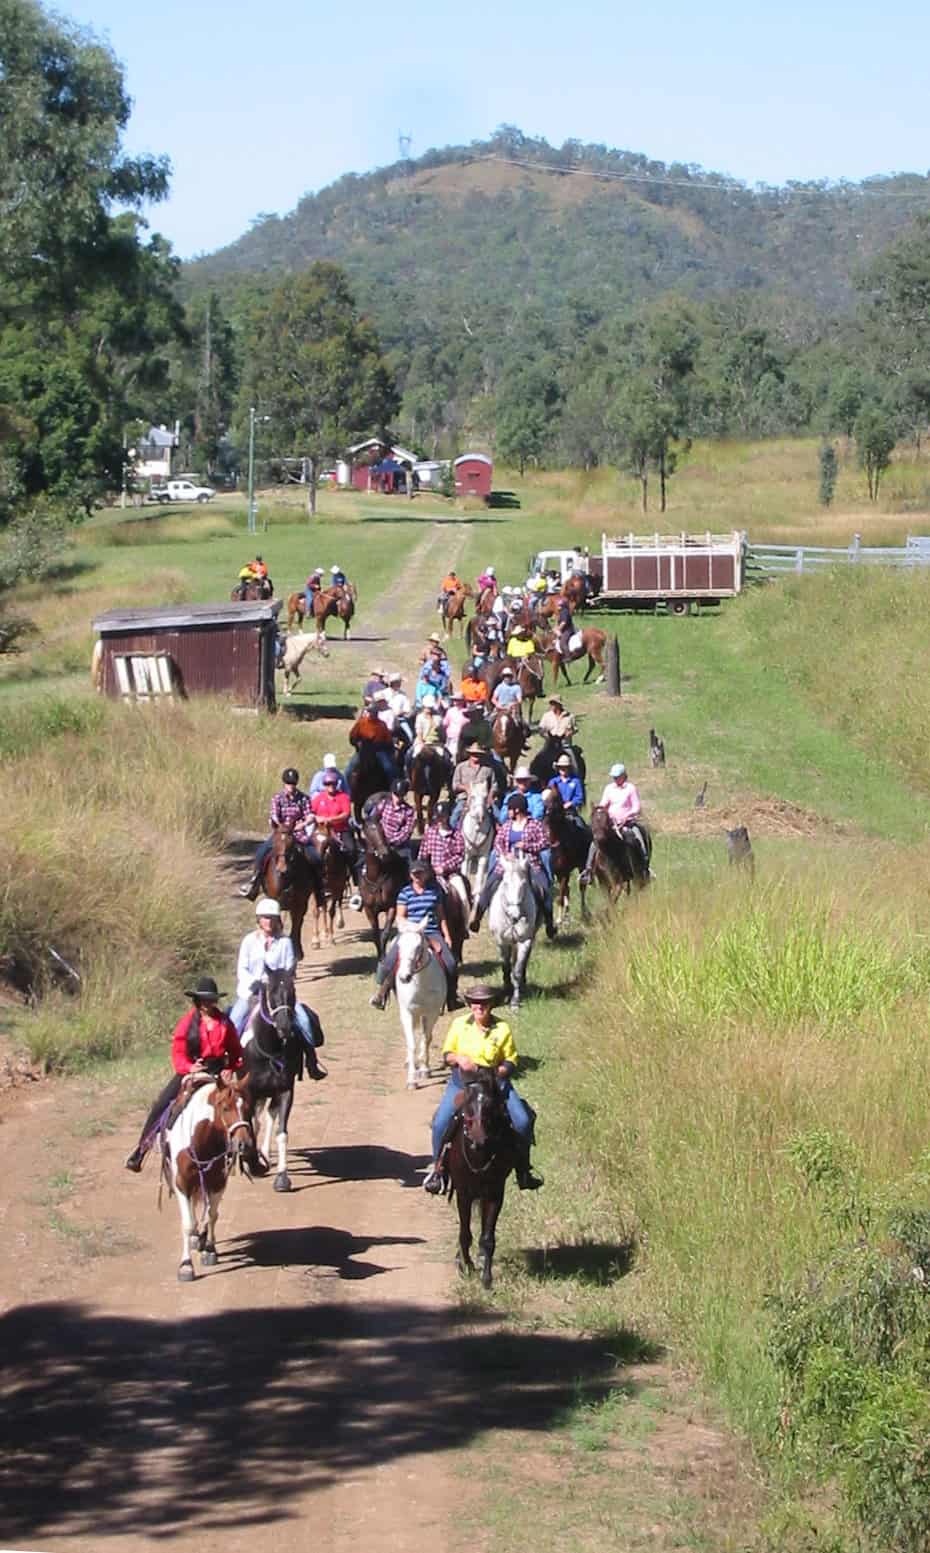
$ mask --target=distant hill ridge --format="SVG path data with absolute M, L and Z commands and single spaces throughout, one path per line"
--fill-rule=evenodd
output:
M 347 268 L 363 305 L 380 324 L 393 307 L 416 305 L 427 319 L 438 309 L 472 307 L 499 293 L 558 312 L 568 295 L 612 311 L 672 290 L 703 298 L 732 291 L 779 291 L 821 311 L 840 312 L 851 302 L 853 273 L 930 207 L 930 177 L 907 172 L 855 183 L 819 181 L 756 189 L 690 164 L 657 162 L 637 153 L 571 141 L 558 148 L 506 126 L 487 141 L 442 149 L 362 175 L 348 174 L 317 193 L 304 196 L 291 214 L 261 216 L 238 241 L 185 267 L 187 286 L 219 285 L 301 269 L 318 258 L 332 259 Z

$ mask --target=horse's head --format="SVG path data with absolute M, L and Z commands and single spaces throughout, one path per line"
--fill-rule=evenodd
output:
M 591 830 L 594 841 L 601 846 L 607 843 L 611 837 L 612 831 L 607 807 L 596 806 L 592 811 L 591 818 Z
M 293 1011 L 296 997 L 293 970 L 266 968 L 262 975 L 259 999 L 259 1011 L 265 1023 L 273 1027 L 282 1042 L 286 1041 L 292 1032 Z
M 390 851 L 379 820 L 374 816 L 365 821 L 362 830 L 365 851 L 382 862 L 386 861 Z
M 481 1067 L 466 1077 L 464 1098 L 461 1109 L 462 1123 L 467 1141 L 476 1146 L 484 1146 L 499 1129 L 504 1110 L 503 1099 L 497 1077 L 492 1069 Z
M 214 1088 L 208 1098 L 212 1106 L 215 1126 L 226 1135 L 228 1150 L 238 1158 L 240 1163 L 257 1164 L 258 1156 L 252 1121 L 253 1103 L 247 1079 L 225 1079 L 222 1075 L 217 1077 Z
M 404 984 L 409 983 L 417 972 L 422 969 L 429 952 L 424 924 L 406 920 L 398 930 L 397 945 L 398 950 L 396 975 L 397 981 Z
M 487 775 L 475 780 L 469 791 L 466 807 L 466 811 L 470 818 L 479 823 L 483 822 L 487 814 L 490 802 L 491 774 L 487 770 Z

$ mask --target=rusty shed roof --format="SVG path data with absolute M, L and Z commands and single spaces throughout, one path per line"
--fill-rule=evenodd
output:
M 218 604 L 173 605 L 146 609 L 135 608 L 111 610 L 94 618 L 92 625 L 94 630 L 102 633 L 164 628 L 179 628 L 205 626 L 255 624 L 275 620 L 282 607 L 282 599 L 273 599 L 268 601 L 249 603 L 230 602 Z

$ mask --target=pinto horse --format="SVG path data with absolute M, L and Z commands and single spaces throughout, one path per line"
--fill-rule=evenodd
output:
M 313 865 L 293 833 L 293 827 L 287 825 L 276 827 L 272 835 L 272 849 L 264 867 L 262 882 L 263 893 L 278 902 L 280 906 L 290 914 L 290 935 L 298 960 L 303 958 L 301 931 L 311 895 L 319 908 L 322 908 L 322 886 L 319 868 Z
M 261 1153 L 267 1165 L 271 1143 L 272 1127 L 276 1123 L 278 1158 L 274 1187 L 276 1193 L 290 1190 L 291 1182 L 287 1172 L 287 1126 L 293 1102 L 295 1079 L 302 1070 L 302 1051 L 300 1037 L 294 1026 L 295 981 L 291 971 L 266 969 L 262 977 L 258 999 L 242 1037 L 246 1073 L 257 1116 L 265 1106 L 265 1137 Z
M 576 869 L 580 873 L 585 867 L 592 838 L 591 828 L 582 822 L 577 824 L 567 815 L 558 793 L 552 790 L 545 802 L 545 816 L 551 840 L 551 861 L 553 878 L 558 887 L 558 900 L 559 914 L 557 924 L 560 928 L 568 917 L 571 875 Z M 582 920 L 588 917 L 585 895 L 587 886 L 584 879 L 579 880 L 580 905 Z
M 389 847 L 378 819 L 372 815 L 363 822 L 364 851 L 359 874 L 359 891 L 377 950 L 379 960 L 384 953 L 389 935 L 395 921 L 397 897 L 408 879 L 408 864 L 401 855 Z M 384 915 L 383 928 L 380 919 Z
M 263 1174 L 252 1125 L 253 1097 L 246 1078 L 226 1082 L 221 1076 L 198 1087 L 163 1137 L 162 1173 L 169 1192 L 177 1195 L 180 1215 L 182 1255 L 177 1274 L 179 1282 L 194 1281 L 193 1249 L 200 1251 L 202 1267 L 217 1265 L 215 1233 L 219 1208 L 230 1173 L 238 1162 L 240 1170 L 255 1175 Z
M 424 828 L 424 804 L 426 810 L 425 823 L 432 823 L 435 807 L 444 786 L 448 785 L 452 776 L 451 766 L 447 756 L 439 746 L 424 745 L 413 758 L 410 769 L 410 784 L 414 797 L 418 828 L 422 836 Z
M 503 1203 L 506 1180 L 517 1164 L 517 1148 L 497 1076 L 490 1068 L 480 1068 L 466 1076 L 458 1126 L 447 1153 L 446 1168 L 450 1183 L 449 1196 L 455 1200 L 459 1217 L 459 1245 L 456 1260 L 459 1271 L 464 1274 L 475 1271 L 471 1256 L 472 1236 L 471 1222 L 473 1205 L 476 1201 L 481 1203 L 481 1227 L 479 1239 L 479 1262 L 481 1283 L 486 1288 L 491 1288 L 496 1240 L 496 1226 Z
M 591 830 L 596 849 L 591 870 L 592 878 L 607 889 L 612 905 L 622 893 L 630 894 L 633 884 L 642 889 L 648 885 L 650 877 L 648 861 L 644 862 L 640 849 L 619 834 L 611 823 L 607 808 L 597 807 L 592 811 Z M 651 852 L 651 842 L 645 826 L 637 822 L 646 839 L 648 852 Z
M 334 941 L 334 927 L 345 928 L 342 903 L 350 872 L 348 856 L 335 838 L 331 826 L 325 821 L 317 820 L 314 838 L 321 860 L 321 890 L 322 902 L 314 897 L 314 923 L 312 947 L 316 949 L 320 947 L 320 924 L 322 919 L 324 932 L 331 947 Z

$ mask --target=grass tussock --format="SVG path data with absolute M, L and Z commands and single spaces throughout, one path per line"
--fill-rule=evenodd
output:
M 0 843 L 0 957 L 40 998 L 20 1027 L 34 1059 L 71 1068 L 95 1056 L 115 1056 L 164 1034 L 187 977 L 209 970 L 221 979 L 232 950 L 228 896 L 232 883 L 218 874 L 217 856 L 231 830 L 263 830 L 269 793 L 276 787 L 282 758 L 262 723 L 233 717 L 221 702 L 169 708 L 131 708 L 92 701 L 69 703 L 51 700 L 9 717 L 0 743 L 7 797 L 4 833 Z M 311 765 L 319 754 L 313 736 L 305 732 L 298 758 Z M 80 987 L 62 971 L 52 949 L 79 972 Z
M 583 1041 L 565 1058 L 564 1120 L 582 1160 L 640 1246 L 638 1276 L 618 1293 L 628 1318 L 631 1300 L 700 1366 L 735 1420 L 772 1460 L 833 1485 L 849 1524 L 893 1549 L 924 1548 L 930 1529 L 925 1443 L 930 1407 L 930 1342 L 926 1339 L 930 1273 L 930 1162 L 926 1154 L 926 1096 L 930 1082 L 926 1021 L 930 974 L 930 911 L 918 881 L 903 885 L 890 861 L 866 897 L 851 872 L 828 889 L 817 875 L 751 893 L 742 884 L 722 885 L 710 904 L 705 890 L 683 888 L 673 903 L 650 899 L 607 927 L 577 1025 L 598 1034 L 597 1044 Z

